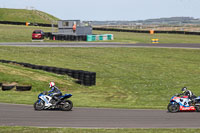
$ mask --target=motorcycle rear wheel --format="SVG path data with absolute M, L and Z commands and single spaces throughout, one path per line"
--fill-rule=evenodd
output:
M 37 100 L 34 104 L 34 109 L 40 111 L 43 109 L 44 109 L 45 105 L 44 101 L 40 100 Z
M 175 113 L 179 111 L 179 105 L 177 103 L 171 104 L 173 103 L 169 103 L 168 106 L 168 111 L 172 113 Z
M 68 111 L 72 110 L 73 106 L 73 105 L 72 101 L 68 100 L 67 100 L 63 102 L 64 104 L 62 106 L 62 110 L 64 111 Z

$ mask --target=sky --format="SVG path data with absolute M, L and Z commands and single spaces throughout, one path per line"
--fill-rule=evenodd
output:
M 32 9 L 32 8 L 46 12 L 53 15 L 58 18 L 64 20 L 69 20 L 76 19 L 84 21 L 108 21 L 119 20 L 126 21 L 142 20 L 154 18 L 173 17 L 189 17 L 200 18 L 200 0 L 0 0 L 0 8 L 7 8 L 28 9 Z

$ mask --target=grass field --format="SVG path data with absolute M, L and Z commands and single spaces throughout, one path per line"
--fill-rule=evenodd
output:
M 114 35 L 114 39 L 113 41 L 109 41 L 107 42 L 112 42 L 131 43 L 151 43 L 151 39 L 156 38 L 158 38 L 160 43 L 199 43 L 200 41 L 200 37 L 196 35 L 190 35 L 170 34 L 154 34 L 154 35 L 139 33 L 134 33 L 120 32 L 100 31 L 93 31 L 93 34 L 112 34 Z M 30 27 L 22 26 L 8 25 L 4 25 L 0 24 L 0 33 L 1 31 L 0 38 L 0 42 L 31 42 L 32 40 L 31 38 L 33 30 L 40 29 L 41 29 L 46 32 L 50 32 L 53 30 L 50 28 L 38 27 L 28 26 Z M 55 42 L 51 40 L 50 40 L 44 40 L 44 42 Z M 55 41 L 57 42 L 59 42 L 60 41 Z
M 37 29 L 41 29 L 45 31 L 46 32 L 50 32 L 51 30 L 51 28 L 40 27 L 36 27 L 35 25 L 35 27 L 31 26 L 28 27 L 24 26 L 8 25 L 4 25 L 0 24 L 0 42 L 31 42 L 32 40 L 32 32 Z
M 186 86 L 193 91 L 196 95 L 200 94 L 199 88 L 200 84 L 199 80 L 200 70 L 200 57 L 199 50 L 191 49 L 176 49 L 142 48 L 41 48 L 19 47 L 0 47 L 0 59 L 12 60 L 40 65 L 45 65 L 61 67 L 79 70 L 93 71 L 97 73 L 97 86 L 88 87 L 82 86 L 74 83 L 73 79 L 65 76 L 61 76 L 37 70 L 32 70 L 27 68 L 23 68 L 19 66 L 14 66 L 10 64 L 0 64 L 0 81 L 7 82 L 16 82 L 20 84 L 25 84 L 30 83 L 34 86 L 32 92 L 27 95 L 27 99 L 21 100 L 20 96 L 26 94 L 19 92 L 4 92 L 0 91 L 0 102 L 33 104 L 36 99 L 39 92 L 48 88 L 48 82 L 54 80 L 64 92 L 72 93 L 73 95 L 72 99 L 76 106 L 83 107 L 83 106 L 88 107 L 136 108 L 150 108 L 165 109 L 172 95 L 180 92 L 181 87 Z M 9 95 L 9 99 L 5 100 Z
M 36 132 L 39 133 L 167 133 L 171 132 L 176 133 L 200 133 L 200 129 L 81 129 L 63 128 L 43 128 L 25 127 L 0 127 L 0 132 L 3 133 L 36 133 Z

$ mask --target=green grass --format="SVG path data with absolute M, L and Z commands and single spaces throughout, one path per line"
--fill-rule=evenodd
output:
M 165 109 L 172 95 L 180 92 L 181 87 L 186 86 L 193 91 L 196 95 L 200 94 L 199 88 L 200 84 L 199 80 L 200 70 L 200 55 L 199 50 L 193 49 L 174 49 L 152 48 L 41 48 L 19 47 L 0 47 L 0 59 L 13 60 L 20 62 L 25 62 L 40 65 L 45 65 L 68 68 L 78 70 L 93 71 L 97 73 L 97 86 L 87 87 L 75 84 L 72 79 L 65 76 L 61 76 L 37 70 L 33 70 L 26 68 L 22 68 L 19 66 L 0 64 L 1 71 L 0 72 L 0 81 L 7 82 L 16 82 L 20 84 L 33 83 L 33 89 L 27 101 L 21 102 L 20 98 L 15 101 L 15 97 L 21 93 L 17 92 L 4 92 L 0 91 L 0 102 L 9 102 L 4 99 L 9 95 L 10 97 L 10 102 L 32 104 L 37 96 L 37 92 L 45 90 L 48 86 L 48 82 L 55 78 L 55 81 L 58 82 L 58 87 L 63 89 L 64 92 L 68 92 L 73 94 L 72 99 L 76 106 L 83 107 L 96 107 L 129 108 L 150 108 Z
M 34 30 L 41 29 L 46 32 L 51 32 L 51 28 L 41 27 L 27 26 L 29 27 L 24 26 L 8 25 L 4 25 L 0 24 L 0 42 L 32 42 L 32 33 Z
M 199 133 L 200 131 L 200 129 L 81 129 L 63 128 L 44 128 L 26 127 L 0 127 L 0 132 L 3 133 L 37 133 L 167 133 L 171 132 L 176 133 Z
M 8 21 L 19 22 L 23 22 L 40 23 L 46 23 L 51 24 L 51 20 L 53 20 L 57 21 L 59 19 L 51 15 L 41 11 L 34 10 L 18 9 L 12 9 L 4 8 L 0 8 L 0 20 L 3 21 Z

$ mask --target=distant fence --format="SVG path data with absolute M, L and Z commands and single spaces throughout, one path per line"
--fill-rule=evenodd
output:
M 150 33 L 150 31 L 148 30 L 135 30 L 121 29 L 106 28 L 100 28 L 94 27 L 93 30 L 106 31 L 110 31 L 123 32 L 127 32 L 142 33 Z M 196 35 L 200 35 L 200 32 L 195 32 L 181 31 L 159 31 L 155 30 L 154 33 L 160 33 L 175 34 L 181 34 Z
M 123 29 L 107 28 L 101 28 L 93 27 L 93 30 L 106 31 L 111 31 L 122 32 L 126 32 L 141 33 L 150 33 L 150 31 L 148 30 L 135 30 Z M 155 30 L 154 33 L 160 33 L 175 34 L 180 34 L 195 35 L 200 35 L 200 32 L 196 32 L 182 31 L 161 31 Z M 21 22 L 5 21 L 0 21 L 0 24 L 4 24 L 17 25 L 26 25 L 26 22 Z M 28 25 L 33 26 L 40 26 L 45 27 L 49 27 L 53 26 L 51 24 L 37 23 L 31 23 Z M 54 27 L 57 27 L 57 25 L 54 25 Z M 77 37 L 80 38 L 82 37 Z M 79 39 L 74 39 L 77 40 Z M 61 40 L 63 40 L 62 38 Z

